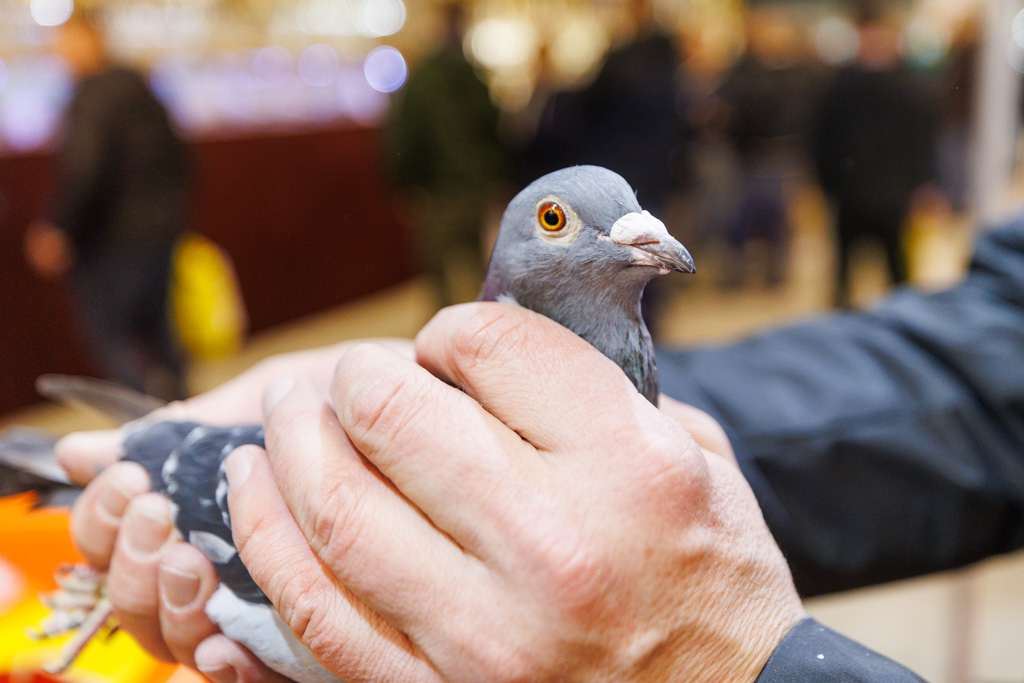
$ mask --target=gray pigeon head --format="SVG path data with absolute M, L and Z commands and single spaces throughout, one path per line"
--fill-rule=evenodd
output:
M 642 355 L 651 355 L 649 335 L 640 315 L 640 299 L 645 285 L 654 277 L 673 271 L 694 273 L 693 261 L 686 249 L 667 232 L 663 223 L 642 209 L 631 187 L 619 174 L 597 166 L 579 166 L 556 171 L 531 183 L 512 200 L 505 212 L 489 266 L 481 299 L 513 302 L 546 315 L 580 335 L 619 364 L 637 383 L 645 380 L 627 366 L 647 359 L 632 359 L 634 346 L 643 346 Z

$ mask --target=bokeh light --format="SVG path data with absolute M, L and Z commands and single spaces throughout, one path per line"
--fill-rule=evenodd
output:
M 304 32 L 317 35 L 344 35 L 350 33 L 354 22 L 351 4 L 342 0 L 308 0 L 299 4 L 296 9 L 296 18 L 299 28 Z
M 1024 73 L 1024 10 L 1020 10 L 1015 16 L 1011 24 L 1011 38 L 1008 48 L 1008 59 L 1012 67 L 1020 73 Z
M 382 37 L 392 35 L 397 32 L 404 26 L 406 18 L 406 9 L 402 0 L 363 0 L 360 11 L 360 22 L 363 34 L 369 37 Z
M 31 0 L 29 9 L 32 19 L 41 26 L 51 27 L 60 25 L 66 22 L 71 16 L 73 12 L 74 6 L 73 0 Z
M 297 63 L 297 68 L 300 78 L 309 85 L 320 87 L 330 85 L 338 76 L 340 64 L 337 54 L 330 46 L 322 44 L 315 44 L 308 47 L 301 53 Z
M 916 17 L 906 24 L 902 32 L 902 40 L 906 56 L 912 63 L 919 67 L 929 68 L 940 64 L 948 52 L 952 40 L 949 31 L 924 17 Z
M 831 65 L 840 65 L 851 61 L 857 54 L 859 47 L 859 36 L 856 28 L 850 20 L 844 17 L 832 16 L 824 19 L 815 26 L 813 33 L 813 39 L 816 50 L 824 63 Z
M 592 18 L 579 18 L 565 23 L 556 36 L 550 51 L 550 58 L 558 70 L 570 78 L 576 78 L 592 69 L 599 61 L 608 47 L 609 37 L 601 24 Z
M 251 61 L 251 71 L 259 83 L 268 87 L 282 86 L 294 74 L 294 64 L 290 53 L 283 47 L 276 45 L 271 45 L 255 51 Z
M 38 57 L 18 58 L 6 63 L 4 70 L 6 86 L 0 101 L 0 142 L 14 149 L 25 150 L 39 147 L 51 139 L 60 119 L 61 113 L 70 96 L 72 88 L 71 77 L 63 61 L 51 54 Z
M 474 27 L 467 38 L 473 58 L 487 68 L 496 69 L 524 66 L 533 58 L 539 46 L 539 37 L 536 30 L 531 24 L 523 20 L 507 18 L 493 18 L 483 20 Z
M 379 92 L 386 93 L 394 92 L 403 86 L 409 73 L 405 60 L 400 52 L 392 46 L 381 46 L 371 51 L 367 56 L 364 62 L 364 73 L 366 80 L 373 89 Z

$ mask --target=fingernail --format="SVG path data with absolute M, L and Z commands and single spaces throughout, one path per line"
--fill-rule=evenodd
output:
M 245 482 L 251 472 L 252 462 L 252 458 L 249 447 L 240 447 L 230 454 L 224 463 L 225 472 L 230 490 L 237 491 Z
M 229 665 L 225 664 L 215 668 L 211 669 L 203 667 L 198 667 L 199 671 L 204 675 L 216 683 L 235 683 L 238 679 L 238 674 L 236 670 Z
M 167 605 L 175 609 L 180 609 L 191 605 L 198 595 L 200 587 L 200 578 L 193 573 L 165 564 L 160 565 L 160 585 Z
M 124 514 L 129 501 L 136 496 L 149 491 L 149 483 L 148 476 L 142 468 L 134 465 L 118 464 L 117 469 L 112 471 L 108 481 L 109 487 L 107 491 L 99 497 L 99 507 L 115 521 L 119 521 Z
M 158 498 L 139 498 L 133 502 L 125 519 L 124 529 L 126 536 L 127 549 L 138 558 L 144 559 L 155 552 L 166 542 L 171 530 L 168 510 L 166 501 Z
M 263 403 L 263 413 L 266 415 L 289 393 L 294 386 L 295 382 L 292 378 L 285 377 L 277 380 L 270 384 L 264 392 Z

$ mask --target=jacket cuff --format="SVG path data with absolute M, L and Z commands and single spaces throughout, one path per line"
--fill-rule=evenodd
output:
M 758 677 L 755 683 L 791 683 L 795 681 L 821 681 L 879 683 L 897 683 L 920 682 L 924 680 L 905 667 L 823 626 L 810 617 L 806 617 L 796 624 L 778 645 Z

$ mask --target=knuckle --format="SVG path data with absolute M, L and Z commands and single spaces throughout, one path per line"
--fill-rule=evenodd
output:
M 231 518 L 232 535 L 240 557 L 244 559 L 250 557 L 256 558 L 264 549 L 274 547 L 275 540 L 279 538 L 281 534 L 277 531 L 278 521 L 271 509 L 259 506 L 246 506 L 246 515 L 233 514 Z M 248 567 L 258 567 L 261 563 L 255 562 L 244 562 Z M 254 574 L 254 578 L 259 583 L 258 577 Z
M 706 502 L 710 486 L 710 474 L 707 462 L 701 448 L 689 433 L 680 427 L 658 435 L 648 435 L 644 440 L 643 448 L 644 458 L 637 458 L 637 466 L 632 475 L 644 483 L 638 490 L 645 500 L 660 500 L 673 509 L 691 514 L 694 508 Z
M 484 307 L 477 310 L 455 335 L 451 349 L 451 359 L 455 367 L 464 371 L 471 370 L 483 364 L 499 362 L 511 351 L 520 347 L 524 340 L 524 321 L 517 311 L 504 307 Z
M 498 683 L 527 683 L 537 680 L 537 670 L 536 661 L 538 654 L 535 650 L 511 644 L 505 635 L 497 637 L 482 637 L 478 636 L 470 640 L 470 645 L 465 654 L 466 661 L 475 661 L 479 670 L 486 673 L 486 679 Z
M 107 594 L 114 612 L 119 618 L 142 619 L 156 619 L 158 615 L 157 580 L 157 570 L 155 566 L 125 566 L 126 563 L 115 559 L 108 575 Z
M 283 573 L 275 581 L 272 598 L 286 624 L 301 641 L 307 644 L 321 637 L 325 620 L 330 611 L 332 594 L 320 576 L 315 574 L 313 569 L 300 569 L 299 571 Z
M 345 408 L 349 418 L 345 427 L 351 436 L 387 440 L 399 433 L 415 421 L 428 401 L 428 392 L 424 382 L 400 365 L 386 370 L 379 376 L 352 401 L 347 402 Z
M 598 549 L 578 528 L 563 525 L 543 537 L 536 539 L 537 555 L 539 562 L 538 570 L 549 589 L 552 601 L 563 614 L 580 614 L 588 612 L 603 592 L 603 584 L 606 579 L 605 564 Z
M 88 491 L 76 501 L 71 516 L 71 534 L 76 546 L 90 564 L 103 570 L 109 565 L 119 527 L 117 522 L 108 521 L 104 519 L 95 496 L 85 497 L 92 492 Z
M 366 483 L 361 479 L 344 470 L 328 477 L 321 486 L 316 507 L 311 516 L 311 525 L 307 531 L 311 546 L 321 559 L 343 558 L 360 540 L 364 531 L 365 517 L 362 513 L 362 508 L 366 499 Z
M 291 441 L 286 436 L 296 433 L 301 434 L 310 427 L 310 422 L 318 418 L 318 414 L 312 414 L 304 410 L 298 410 L 291 406 L 287 405 L 287 401 L 282 401 L 279 405 L 274 407 L 265 417 L 264 428 L 267 440 L 277 443 L 279 441 L 283 444 L 287 444 Z

